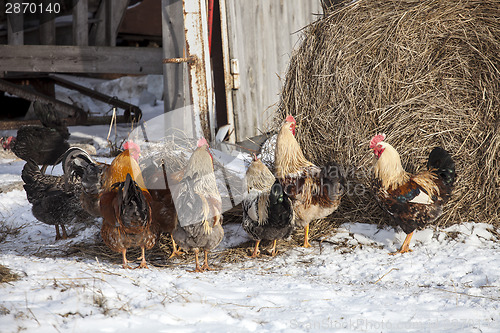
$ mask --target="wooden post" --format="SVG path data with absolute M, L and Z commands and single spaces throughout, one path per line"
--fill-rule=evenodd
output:
M 23 16 L 22 12 L 20 13 L 15 13 L 7 14 L 8 38 L 8 45 L 24 45 L 24 23 Z M 22 0 L 14 0 L 10 3 L 14 4 L 18 3 L 21 4 Z
M 208 43 L 207 14 L 205 0 L 183 0 L 184 20 L 184 27 L 186 35 L 186 56 L 195 58 L 194 62 L 188 63 L 188 67 L 190 84 L 190 92 L 193 104 L 194 132 L 199 138 L 202 134 L 209 141 L 215 138 L 215 122 L 213 100 L 213 93 L 211 65 Z
M 82 73 L 107 73 L 138 74 L 142 75 L 162 73 L 162 52 L 161 48 L 131 47 L 117 47 L 71 46 L 61 45 L 56 47 L 45 45 L 0 45 L 0 71 L 37 72 L 49 72 L 54 73 L 59 72 Z
M 101 2 L 96 15 L 97 23 L 93 24 L 90 30 L 89 42 L 91 45 L 102 46 L 106 45 L 108 46 L 115 46 L 117 32 L 128 5 L 128 0 L 107 0 Z M 113 45 L 109 44 L 114 42 Z
M 185 39 L 183 19 L 183 13 L 182 0 L 162 0 L 162 27 L 163 49 L 163 58 L 181 58 L 185 56 Z M 163 65 L 164 89 L 164 111 L 168 112 L 191 104 L 191 101 L 186 101 L 189 95 L 187 81 L 187 67 L 186 63 L 169 63 Z
M 89 33 L 88 22 L 88 0 L 73 0 L 73 44 L 79 46 L 88 46 L 88 37 Z
M 55 13 L 46 11 L 42 11 L 40 14 L 40 26 L 39 30 L 40 38 L 40 45 L 56 45 L 56 36 L 55 17 Z M 48 5 L 52 3 L 50 0 L 43 0 L 42 3 L 43 8 L 47 8 Z
M 106 1 L 105 14 L 105 45 L 110 46 L 115 46 L 116 44 L 116 38 L 114 17 L 114 13 L 116 5 L 117 4 L 113 4 L 113 1 Z

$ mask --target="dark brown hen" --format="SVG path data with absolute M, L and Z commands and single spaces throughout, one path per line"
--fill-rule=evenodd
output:
M 150 203 L 152 199 L 147 190 L 141 189 L 128 173 L 125 181 L 114 184 L 111 188 L 103 193 L 100 197 L 99 204 L 103 222 L 101 230 L 101 235 L 106 245 L 114 251 L 122 253 L 123 268 L 131 268 L 128 264 L 126 256 L 127 249 L 134 247 L 141 247 L 141 262 L 138 268 L 147 268 L 145 254 L 145 250 L 150 249 L 155 245 L 159 232 L 157 224 L 153 222 Z

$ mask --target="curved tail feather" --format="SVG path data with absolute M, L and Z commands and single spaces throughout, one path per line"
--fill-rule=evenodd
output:
M 430 153 L 427 165 L 428 169 L 437 169 L 436 173 L 443 181 L 447 186 L 452 186 L 454 182 L 456 177 L 455 170 L 455 163 L 450 155 L 447 151 L 440 147 L 435 147 Z

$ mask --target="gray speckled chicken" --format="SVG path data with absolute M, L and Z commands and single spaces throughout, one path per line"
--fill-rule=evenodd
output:
M 196 266 L 194 272 L 200 272 L 211 269 L 208 264 L 208 252 L 214 248 L 222 241 L 224 234 L 222 226 L 222 202 L 220 194 L 217 187 L 213 164 L 213 160 L 206 140 L 203 138 L 198 141 L 198 148 L 194 151 L 187 164 L 182 180 L 173 190 L 173 199 L 177 209 L 176 220 L 176 225 L 172 235 L 176 243 L 182 248 L 186 250 L 194 250 Z M 198 253 L 200 249 L 204 251 L 204 265 L 200 267 L 198 259 Z
M 272 256 L 276 255 L 276 243 L 277 239 L 285 239 L 290 236 L 294 228 L 294 214 L 291 202 L 279 182 L 261 160 L 254 158 L 254 160 L 247 170 L 246 176 L 247 192 L 242 203 L 243 209 L 243 228 L 256 242 L 254 250 L 251 256 L 253 258 L 259 256 L 259 245 L 261 240 L 273 240 L 273 246 L 270 252 Z
M 25 165 L 22 171 L 22 178 L 24 182 L 24 188 L 27 194 L 27 199 L 32 205 L 32 214 L 40 221 L 50 225 L 55 225 L 56 229 L 56 240 L 68 238 L 65 226 L 76 222 L 84 222 L 88 223 L 94 221 L 93 217 L 84 210 L 81 206 L 79 197 L 82 191 L 81 185 L 68 181 L 67 183 L 63 177 L 43 174 L 33 160 L 29 160 Z M 62 230 L 62 236 L 59 231 L 59 225 Z

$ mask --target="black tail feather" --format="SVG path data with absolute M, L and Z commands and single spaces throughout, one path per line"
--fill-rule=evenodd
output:
M 436 169 L 437 174 L 443 181 L 447 186 L 452 186 L 454 182 L 456 177 L 455 170 L 455 163 L 450 155 L 447 151 L 440 147 L 435 147 L 430 153 L 427 165 L 428 169 Z
M 345 170 L 338 164 L 334 162 L 329 162 L 322 168 L 321 173 L 322 184 L 323 186 L 322 191 L 327 191 L 328 195 L 331 200 L 337 200 L 339 196 L 343 194 L 346 183 L 346 177 Z
M 290 200 L 289 199 L 278 180 L 277 179 L 271 188 L 269 195 L 269 210 L 268 214 L 269 224 L 278 227 L 283 227 L 289 224 L 291 220 L 293 213 Z
M 118 185 L 119 204 L 121 213 L 122 221 L 125 227 L 134 227 L 143 226 L 147 224 L 149 220 L 149 210 L 148 203 L 142 191 L 135 181 L 134 182 L 129 174 L 127 174 L 126 180 Z

